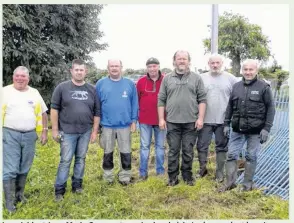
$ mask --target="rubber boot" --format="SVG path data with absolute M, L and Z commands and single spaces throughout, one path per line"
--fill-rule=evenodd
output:
M 219 192 L 222 192 L 236 188 L 236 184 L 235 183 L 237 179 L 237 173 L 238 169 L 237 168 L 237 160 L 230 160 L 229 162 L 228 160 L 225 166 L 226 166 L 226 182 L 219 190 Z
M 208 174 L 207 167 L 206 169 L 207 161 L 207 152 L 198 152 L 198 158 L 200 166 L 200 169 L 196 176 L 196 178 L 201 178 Z
M 223 182 L 224 178 L 224 168 L 226 160 L 226 152 L 220 152 L 216 153 L 216 174 L 215 178 L 217 182 Z
M 246 161 L 245 165 L 244 180 L 243 178 L 242 189 L 240 190 L 245 191 L 249 191 L 253 189 L 253 180 L 256 168 L 256 166 L 257 162 L 255 161 L 252 162 Z
M 24 192 L 27 176 L 28 175 L 18 175 L 16 179 L 16 188 L 15 193 L 16 203 L 19 202 L 26 203 L 27 199 L 24 196 Z
M 15 179 L 11 179 L 9 180 L 3 180 L 3 187 L 5 198 L 5 205 L 7 210 L 10 214 L 15 212 L 16 210 L 16 208 L 14 204 L 15 202 L 15 195 L 16 181 Z

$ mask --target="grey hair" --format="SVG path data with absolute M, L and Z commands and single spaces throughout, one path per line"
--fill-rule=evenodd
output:
M 245 59 L 247 60 L 243 61 L 241 68 L 242 71 L 243 69 L 243 67 L 248 64 L 252 64 L 251 63 L 255 65 L 258 71 L 259 67 L 259 61 L 254 59 Z
M 13 71 L 13 75 L 19 70 L 24 71 L 27 75 L 28 76 L 29 76 L 29 72 L 28 68 L 27 68 L 24 66 L 19 66 Z
M 224 57 L 221 55 L 217 53 L 214 53 L 210 55 L 208 61 L 209 61 L 213 58 L 217 58 L 221 59 L 221 62 L 224 62 Z

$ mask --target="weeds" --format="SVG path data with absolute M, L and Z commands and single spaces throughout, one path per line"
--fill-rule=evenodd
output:
M 59 160 L 59 145 L 50 139 L 47 145 L 43 147 L 38 143 L 34 162 L 29 175 L 25 192 L 28 202 L 17 206 L 18 210 L 15 214 L 9 215 L 3 208 L 3 219 L 9 219 L 183 219 L 289 219 L 289 202 L 274 196 L 265 196 L 258 190 L 244 193 L 238 192 L 238 188 L 224 193 L 217 193 L 218 184 L 214 180 L 215 158 L 212 152 L 215 145 L 210 146 L 210 154 L 208 166 L 209 173 L 205 178 L 197 179 L 195 187 L 187 186 L 181 181 L 179 185 L 171 188 L 166 186 L 168 176 L 158 177 L 155 173 L 155 163 L 153 146 L 150 154 L 149 177 L 146 181 L 138 182 L 139 152 L 139 133 L 134 133 L 132 141 L 132 174 L 134 178 L 134 183 L 125 187 L 120 185 L 117 181 L 112 185 L 106 184 L 102 179 L 102 165 L 103 152 L 97 143 L 90 145 L 87 156 L 84 180 L 84 194 L 71 194 L 71 184 L 69 176 L 67 191 L 64 200 L 58 203 L 54 202 L 54 183 Z M 115 172 L 119 172 L 119 155 L 116 150 L 114 157 Z M 198 171 L 197 152 L 195 152 L 195 159 L 193 169 L 194 175 Z M 72 175 L 72 167 L 70 175 Z

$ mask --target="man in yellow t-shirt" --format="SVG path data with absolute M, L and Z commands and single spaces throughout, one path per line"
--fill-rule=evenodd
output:
M 20 202 L 25 202 L 24 191 L 27 176 L 33 162 L 35 151 L 35 143 L 38 138 L 37 131 L 42 131 L 40 136 L 41 144 L 45 145 L 47 141 L 47 122 L 48 120 L 46 112 L 48 110 L 38 90 L 28 86 L 29 80 L 29 72 L 27 68 L 23 66 L 18 66 L 13 73 L 13 84 L 3 88 L 3 102 L 2 106 L 3 136 L 3 185 L 5 197 L 5 205 L 8 212 L 12 213 L 16 211 L 15 203 Z

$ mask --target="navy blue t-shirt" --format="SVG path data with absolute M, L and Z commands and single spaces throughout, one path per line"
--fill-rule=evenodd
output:
M 94 116 L 100 117 L 100 102 L 99 98 L 96 93 L 95 87 L 87 83 L 81 86 L 77 86 L 71 81 L 61 82 L 55 89 L 51 101 L 51 108 L 55 109 L 59 111 L 58 121 L 59 129 L 65 133 L 72 134 L 81 134 L 87 131 L 92 128 L 93 124 Z

